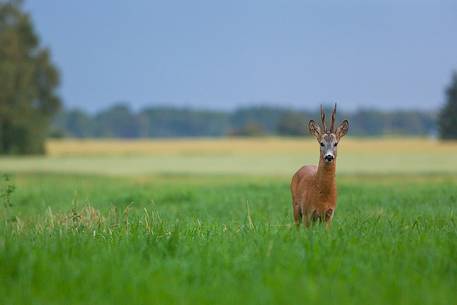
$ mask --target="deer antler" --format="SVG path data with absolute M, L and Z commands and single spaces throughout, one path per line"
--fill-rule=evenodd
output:
M 328 131 L 327 130 L 325 120 L 325 114 L 322 104 L 321 105 L 321 118 L 323 130 L 324 133 Z
M 330 132 L 335 132 L 334 128 L 336 115 L 336 110 L 337 104 L 335 103 L 331 118 L 331 123 Z

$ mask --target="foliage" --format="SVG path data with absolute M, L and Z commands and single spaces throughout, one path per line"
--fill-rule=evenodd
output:
M 144 137 L 173 137 L 182 136 L 186 137 L 207 136 L 217 136 L 223 134 L 228 127 L 228 117 L 226 113 L 215 111 L 192 110 L 184 108 L 180 109 L 169 107 L 160 107 L 152 108 L 143 109 L 137 116 L 137 120 L 142 123 L 141 127 L 143 128 L 139 133 Z
M 457 222 L 455 210 L 455 191 L 457 180 L 449 176 L 339 176 L 339 204 L 331 230 L 327 231 L 321 226 L 297 231 L 291 223 L 292 219 L 288 179 L 256 177 L 202 176 L 173 176 L 130 178 L 60 175 L 18 175 L 14 206 L 17 222 L 0 223 L 0 304 L 282 304 L 422 304 L 445 305 L 455 302 L 455 284 L 457 280 Z
M 438 122 L 440 138 L 445 139 L 457 139 L 457 72 L 454 73 L 450 84 L 446 91 L 447 101 L 440 113 Z
M 274 134 L 277 130 L 277 126 L 282 117 L 287 111 L 278 107 L 260 106 L 251 106 L 253 107 L 248 107 L 236 109 L 233 113 L 230 114 L 230 121 L 232 125 L 232 130 L 237 130 L 244 129 L 250 126 L 256 125 L 258 130 L 262 130 L 262 133 Z
M 69 137 L 82 138 L 106 137 L 117 138 L 162 137 L 219 137 L 227 135 L 240 135 L 244 136 L 269 135 L 308 136 L 307 125 L 308 119 L 320 117 L 318 112 L 295 110 L 277 107 L 257 106 L 237 109 L 231 112 L 216 111 L 166 107 L 150 107 L 134 113 L 125 105 L 115 105 L 94 115 L 90 115 L 80 110 L 66 110 L 60 113 L 54 123 L 54 129 Z M 349 119 L 351 125 L 350 134 L 360 136 L 405 135 L 426 136 L 434 133 L 435 127 L 435 114 L 413 111 L 399 111 L 385 112 L 363 109 L 352 113 L 339 113 L 337 117 Z
M 96 131 L 94 127 L 96 120 L 86 113 L 82 111 L 76 109 L 63 112 L 59 112 L 56 116 L 54 122 L 54 126 L 58 126 L 51 131 L 54 133 L 59 133 L 65 136 L 65 131 L 71 130 L 72 136 L 78 138 L 82 138 L 94 136 Z
M 301 136 L 306 135 L 308 130 L 307 123 L 310 119 L 305 117 L 302 113 L 296 112 L 288 112 L 283 115 L 280 119 L 278 123 L 277 129 L 279 134 L 283 135 L 294 136 Z
M 123 105 L 115 105 L 106 111 L 98 114 L 95 117 L 96 126 L 95 135 L 100 136 L 113 137 L 113 135 L 123 138 L 134 138 L 139 137 L 139 121 L 134 119 L 134 115 L 130 111 L 127 106 Z
M 15 153 L 42 153 L 44 149 L 44 143 L 49 122 L 52 116 L 59 109 L 60 101 L 56 94 L 55 90 L 59 83 L 59 74 L 51 62 L 49 50 L 40 46 L 39 40 L 34 30 L 29 16 L 22 11 L 18 1 L 0 3 L 0 153 L 10 154 Z

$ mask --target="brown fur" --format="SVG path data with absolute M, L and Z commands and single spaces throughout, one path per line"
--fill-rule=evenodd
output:
M 292 178 L 291 187 L 292 199 L 294 215 L 294 222 L 298 225 L 302 220 L 306 227 L 313 221 L 329 222 L 332 220 L 334 211 L 336 207 L 337 191 L 336 186 L 335 175 L 336 169 L 335 162 L 326 165 L 321 155 L 321 158 L 318 167 L 312 165 L 304 166 L 298 170 Z
M 335 159 L 329 163 L 324 160 L 324 153 L 325 149 L 321 146 L 320 155 L 319 166 L 309 165 L 301 167 L 293 176 L 290 186 L 291 190 L 294 219 L 295 224 L 299 225 L 302 220 L 306 228 L 313 222 L 325 222 L 328 227 L 333 219 L 334 212 L 336 208 L 337 195 L 336 180 L 336 144 L 332 151 Z M 339 140 L 346 134 L 349 126 L 346 120 L 334 131 L 334 125 L 336 105 L 332 115 L 332 122 L 330 131 L 325 129 L 325 115 L 322 110 L 321 116 L 323 121 L 323 132 L 314 121 L 310 121 L 309 126 L 310 133 L 314 135 L 319 143 L 325 142 L 328 143 L 338 144 Z

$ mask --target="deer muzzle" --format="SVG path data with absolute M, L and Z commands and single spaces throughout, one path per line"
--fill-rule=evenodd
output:
M 333 154 L 329 153 L 327 153 L 326 155 L 325 153 L 324 160 L 327 162 L 332 162 L 335 158 Z

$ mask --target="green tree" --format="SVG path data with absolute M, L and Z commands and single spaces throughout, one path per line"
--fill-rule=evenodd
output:
M 237 109 L 237 110 L 231 114 L 231 122 L 232 126 L 236 129 L 242 130 L 251 129 L 262 129 L 264 133 L 274 134 L 277 130 L 277 125 L 281 118 L 287 111 L 283 108 L 268 106 L 254 106 L 250 107 Z M 255 124 L 258 127 L 253 128 Z
M 95 119 L 96 125 L 96 134 L 98 137 L 127 138 L 135 138 L 139 137 L 140 133 L 139 128 L 139 123 L 134 113 L 132 113 L 127 104 L 116 104 L 110 108 L 98 114 Z
M 48 128 L 51 118 L 59 108 L 61 102 L 56 94 L 56 89 L 59 83 L 59 75 L 57 70 L 51 62 L 49 49 L 41 47 L 29 16 L 22 11 L 21 1 L 2 1 L 0 5 L 0 153 L 7 154 L 44 153 L 44 142 L 48 132 Z
M 445 105 L 442 109 L 439 115 L 438 122 L 439 135 L 443 139 L 457 139 L 457 71 L 452 77 L 451 83 L 446 91 L 447 101 Z
M 309 120 L 309 116 L 305 116 L 302 112 L 288 112 L 282 116 L 278 123 L 278 134 L 288 136 L 308 136 L 307 124 Z
M 77 109 L 71 109 L 73 110 L 62 111 L 58 113 L 55 117 L 51 136 L 59 136 L 59 135 L 78 138 L 94 137 L 94 130 L 95 120 L 91 117 L 85 112 L 81 110 Z

